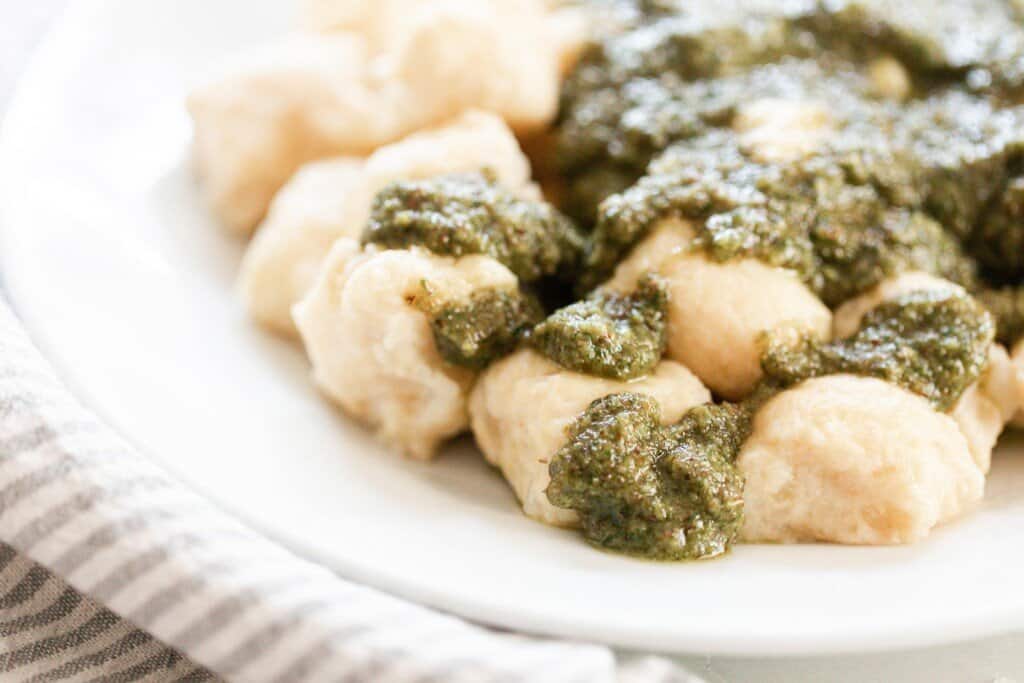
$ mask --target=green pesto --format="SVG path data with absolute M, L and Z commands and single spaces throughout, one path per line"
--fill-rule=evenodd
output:
M 1024 30 L 1014 8 L 1008 0 L 919 0 L 896 2 L 889 0 L 841 0 L 837 2 L 820 2 L 816 9 L 797 19 L 803 28 L 814 34 L 823 49 L 842 52 L 854 59 L 870 58 L 880 53 L 894 55 L 921 77 L 954 82 L 972 91 L 1001 96 L 1016 96 L 1024 83 Z
M 813 46 L 802 42 L 793 20 L 795 15 L 777 11 L 758 12 L 755 4 L 767 9 L 773 2 L 700 2 L 658 3 L 657 11 L 634 12 L 634 21 L 622 31 L 605 35 L 584 54 L 565 85 L 564 94 L 570 102 L 580 96 L 600 89 L 620 87 L 636 80 L 671 77 L 679 81 L 718 76 L 777 59 L 787 54 L 811 52 Z
M 608 36 L 586 56 L 576 73 L 585 72 L 584 83 L 590 86 L 621 84 L 637 78 L 657 78 L 669 74 L 682 79 L 717 77 L 788 56 L 816 56 L 826 52 L 859 64 L 882 55 L 894 55 L 920 76 L 956 82 L 974 91 L 999 94 L 1015 93 L 1024 79 L 1024 27 L 1020 23 L 1019 7 L 1006 0 L 903 0 L 827 0 L 787 3 L 770 0 L 727 0 L 712 2 L 645 0 L 618 3 L 635 8 L 633 19 L 624 32 Z
M 779 336 L 769 337 L 761 361 L 766 383 L 785 388 L 811 378 L 840 373 L 849 373 L 879 378 L 895 384 L 926 398 L 939 411 L 949 411 L 963 393 L 982 374 L 995 333 L 994 319 L 977 300 L 963 293 L 916 291 L 881 304 L 866 314 L 857 332 L 847 339 L 826 343 L 804 335 L 797 343 Z
M 636 181 L 640 174 L 628 168 L 619 168 L 609 164 L 597 164 L 582 169 L 570 178 L 561 201 L 561 209 L 583 226 L 592 227 L 596 220 L 598 208 L 604 200 L 626 190 Z
M 549 466 L 551 480 L 546 495 L 553 505 L 579 512 L 584 537 L 596 546 L 646 558 L 662 560 L 690 560 L 720 556 L 736 541 L 743 519 L 743 478 L 733 461 L 742 439 L 733 423 L 748 421 L 739 408 L 708 405 L 692 409 L 677 426 L 663 427 L 660 423 L 660 407 L 653 398 L 624 392 L 598 399 L 570 426 L 567 443 L 555 454 Z
M 628 190 L 607 199 L 601 206 L 599 221 L 585 248 L 582 287 L 591 288 L 609 276 L 617 262 L 661 219 L 674 216 L 693 220 L 695 232 L 693 247 L 719 263 L 747 256 L 794 271 L 827 305 L 834 306 L 866 290 L 888 276 L 907 270 L 924 270 L 972 287 L 976 270 L 955 239 L 921 209 L 896 203 L 888 190 L 872 180 L 880 173 L 852 149 L 781 163 L 763 163 L 750 159 L 731 135 L 714 132 L 688 145 L 673 146 L 651 165 L 648 174 Z
M 866 315 L 858 331 L 848 339 L 827 343 L 805 336 L 769 335 L 761 358 L 765 376 L 749 397 L 740 403 L 705 404 L 689 410 L 676 425 L 660 426 L 660 408 L 654 399 L 626 392 L 597 400 L 571 425 L 566 442 L 549 464 L 548 500 L 555 506 L 577 511 L 584 535 L 594 545 L 629 554 L 661 560 L 687 560 L 720 555 L 735 541 L 742 522 L 743 479 L 734 462 L 750 433 L 757 410 L 778 393 L 808 379 L 844 372 L 883 379 L 921 395 L 938 410 L 949 411 L 984 369 L 994 333 L 993 318 L 973 297 L 954 292 L 918 291 L 880 305 Z
M 530 343 L 543 354 L 565 368 L 587 374 L 622 380 L 636 378 L 649 374 L 661 359 L 666 345 L 667 311 L 667 291 L 664 283 L 652 276 L 639 281 L 636 292 L 626 295 L 601 291 L 557 311 L 535 327 L 530 337 Z
M 1024 26 L 1011 5 L 1003 0 L 921 0 L 902 2 L 887 0 L 831 0 L 827 2 L 781 3 L 764 0 L 739 0 L 731 2 L 662 3 L 658 11 L 639 11 L 627 30 L 603 36 L 584 56 L 564 86 L 558 130 L 558 159 L 568 179 L 568 210 L 583 221 L 593 221 L 599 201 L 643 174 L 647 163 L 670 144 L 702 135 L 714 128 L 729 128 L 738 106 L 758 98 L 813 99 L 826 102 L 840 124 L 863 119 L 865 107 L 886 106 L 863 71 L 870 59 L 893 54 L 911 71 L 913 96 L 958 89 L 984 96 L 980 101 L 1020 102 L 1024 97 Z M 940 144 L 935 150 L 936 170 L 952 171 L 952 196 L 936 187 L 934 193 L 936 213 L 966 209 L 979 194 L 955 180 L 964 166 L 977 179 L 985 170 L 976 166 L 977 156 L 949 156 Z M 937 142 L 951 136 L 937 131 L 932 138 Z M 982 133 L 981 139 L 993 139 L 992 133 Z M 941 184 L 941 173 L 932 178 Z
M 565 84 L 557 130 L 557 156 L 568 185 L 565 211 L 594 228 L 584 248 L 581 291 L 597 287 L 629 251 L 663 218 L 690 219 L 694 228 L 693 247 L 719 263 L 748 257 L 791 270 L 833 308 L 900 271 L 923 270 L 962 284 L 980 297 L 919 291 L 874 308 L 851 338 L 828 343 L 805 337 L 767 336 L 762 361 L 766 377 L 742 404 L 705 405 L 689 411 L 677 425 L 660 427 L 657 402 L 631 393 L 596 400 L 571 428 L 568 441 L 551 462 L 548 496 L 553 505 L 578 511 L 586 538 L 595 545 L 648 558 L 679 560 L 719 555 L 734 541 L 742 520 L 742 478 L 733 464 L 759 407 L 781 391 L 810 378 L 842 372 L 877 377 L 921 395 L 938 410 L 948 411 L 983 371 L 994 336 L 1009 344 L 1024 333 L 1024 118 L 1024 6 L 1017 0 L 829 0 L 788 3 L 766 0 L 699 2 L 603 0 L 620 8 L 623 20 L 591 46 Z M 765 98 L 825 103 L 833 126 L 821 148 L 803 158 L 775 163 L 757 159 L 734 124 L 743 104 Z M 907 101 L 888 101 L 865 74 L 871 59 L 892 55 L 908 68 L 912 83 Z M 564 310 L 563 339 L 575 340 L 573 322 L 602 312 L 592 299 Z M 591 341 L 584 335 L 569 355 L 586 359 Z M 996 290 L 980 285 L 978 266 L 989 281 L 1018 284 Z
M 1024 287 L 1018 285 L 980 291 L 977 295 L 982 304 L 988 309 L 997 321 L 997 339 L 1006 346 L 1011 346 L 1024 336 Z
M 705 220 L 716 213 L 732 211 L 744 207 L 763 207 L 767 200 L 751 180 L 763 168 L 747 159 L 731 138 L 723 134 L 714 133 L 697 140 L 691 145 L 673 147 L 653 165 L 650 172 L 625 191 L 607 198 L 601 205 L 599 219 L 584 248 L 582 285 L 585 290 L 597 285 L 611 274 L 615 266 L 632 246 L 643 238 L 660 219 L 673 216 Z
M 543 318 L 543 310 L 534 295 L 519 289 L 507 290 L 488 288 L 473 292 L 469 300 L 440 304 L 432 303 L 429 294 L 417 302 L 431 316 L 431 327 L 436 348 L 442 357 L 451 364 L 476 370 L 481 370 L 495 360 L 512 352 L 533 326 Z
M 371 216 L 362 238 L 363 244 L 375 244 L 390 248 L 405 248 L 415 245 L 443 255 L 485 254 L 504 264 L 524 282 L 532 282 L 548 275 L 569 273 L 576 267 L 583 239 L 571 221 L 544 202 L 521 199 L 497 184 L 492 174 L 484 172 L 441 176 L 425 180 L 395 182 L 384 188 L 374 199 Z
M 713 79 L 677 82 L 672 78 L 638 79 L 616 88 L 605 88 L 576 98 L 561 120 L 558 129 L 556 153 L 560 166 L 569 179 L 567 210 L 593 221 L 600 201 L 629 186 L 643 174 L 649 162 L 672 143 L 698 138 L 718 129 L 728 128 L 742 104 L 761 98 L 818 99 L 829 102 L 832 114 L 844 118 L 867 117 L 872 86 L 866 78 L 852 70 L 823 61 L 787 59 L 783 62 L 756 67 L 751 70 Z
M 963 253 L 959 243 L 946 232 L 938 222 L 922 213 L 902 210 L 886 210 L 879 215 L 876 223 L 842 223 L 842 213 L 830 213 L 828 220 L 818 223 L 812 231 L 811 238 L 818 263 L 817 268 L 806 281 L 827 305 L 834 306 L 869 289 L 891 275 L 908 271 L 925 271 L 968 287 L 972 286 L 976 279 L 975 266 Z
M 892 124 L 856 130 L 857 141 L 846 135 L 839 139 L 844 151 L 859 148 L 857 159 L 861 172 L 897 205 L 922 208 L 942 223 L 961 240 L 968 240 L 989 204 L 1001 194 L 1017 171 L 1024 148 L 1024 111 L 1021 107 L 999 108 L 986 99 L 954 90 L 914 102 L 896 111 Z
M 978 259 L 979 263 L 988 275 L 999 281 L 1012 281 L 1024 278 L 1024 176 L 1016 176 L 1007 182 L 1001 193 L 990 202 L 977 226 L 971 235 L 968 246 L 971 254 Z

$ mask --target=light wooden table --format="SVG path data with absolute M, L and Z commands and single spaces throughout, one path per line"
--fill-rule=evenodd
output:
M 690 671 L 701 675 L 710 683 L 994 683 L 1024 683 L 1024 634 L 991 639 L 976 643 L 885 655 L 830 657 L 795 660 L 740 660 L 700 657 L 688 657 L 679 659 Z M 48 25 L 66 4 L 68 0 L 0 0 L 0 116 L 4 112 L 15 83 L 31 52 Z M 252 0 L 256 2 L 280 0 Z

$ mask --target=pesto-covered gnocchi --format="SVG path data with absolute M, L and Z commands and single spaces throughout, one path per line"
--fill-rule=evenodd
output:
M 268 328 L 287 334 L 295 334 L 291 310 L 310 288 L 330 247 L 341 237 L 359 238 L 368 220 L 375 195 L 392 181 L 421 179 L 447 173 L 478 171 L 486 168 L 509 190 L 527 197 L 535 195 L 528 162 L 507 125 L 494 114 L 472 110 L 441 126 L 420 131 L 392 144 L 382 146 L 366 159 L 347 157 L 310 163 L 302 168 L 276 196 L 268 216 L 248 246 L 239 277 L 242 292 L 252 317 Z
M 240 289 L 253 319 L 272 330 L 299 335 L 320 391 L 349 415 L 409 456 L 428 460 L 451 438 L 470 431 L 484 457 L 507 480 L 528 518 L 575 529 L 594 547 L 648 559 L 677 562 L 723 556 L 735 543 L 909 544 L 978 506 L 999 434 L 1024 416 L 1024 37 L 1018 7 L 1004 0 L 779 2 L 764 0 L 443 0 L 439 2 L 306 0 L 302 31 L 193 92 L 196 168 L 214 211 L 231 231 L 253 239 L 243 260 Z

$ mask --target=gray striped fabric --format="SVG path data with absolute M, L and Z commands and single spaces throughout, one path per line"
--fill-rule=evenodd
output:
M 497 633 L 345 581 L 322 568 L 297 557 L 240 524 L 164 474 L 78 404 L 62 386 L 29 341 L 9 309 L 0 300 L 0 681 L 199 681 L 216 680 L 292 683 L 306 681 L 453 683 L 696 682 L 694 678 L 655 658 L 619 663 L 606 647 Z
M 3 645 L 0 655 L 0 668 L 9 678 L 34 683 L 53 681 L 215 681 L 217 677 L 104 607 L 71 588 L 53 574 L 19 554 L 10 545 L 0 544 L 0 635 Z

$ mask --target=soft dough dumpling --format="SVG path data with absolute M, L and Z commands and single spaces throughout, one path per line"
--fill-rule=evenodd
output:
M 252 316 L 263 325 L 286 334 L 295 334 L 290 309 L 309 289 L 330 246 L 341 237 L 358 238 L 367 222 L 375 194 L 391 181 L 420 179 L 442 174 L 473 171 L 488 167 L 504 187 L 528 197 L 537 193 L 530 181 L 530 166 L 510 129 L 496 115 L 472 110 L 441 127 L 421 131 L 375 151 L 365 162 L 348 158 L 313 163 L 303 167 L 275 198 L 268 216 L 248 248 L 240 272 L 241 291 Z
M 736 400 L 747 396 L 762 375 L 760 360 L 762 333 L 784 327 L 799 328 L 827 340 L 830 336 L 831 312 L 791 271 L 766 265 L 756 259 L 739 259 L 718 264 L 690 248 L 694 229 L 686 222 L 675 218 L 662 221 L 619 265 L 613 277 L 604 287 L 628 292 L 645 272 L 659 272 L 669 285 L 669 326 L 667 356 L 686 365 L 712 390 L 727 399 Z
M 1024 339 L 1017 342 L 1013 347 L 1011 357 L 1012 365 L 1017 393 L 1018 407 L 1024 407 Z M 1012 419 L 1013 425 L 1017 427 L 1024 427 L 1024 412 L 1019 409 Z
M 1001 432 L 1021 404 L 1016 387 L 1015 369 L 1005 349 L 994 343 L 989 352 L 988 364 L 981 377 L 966 390 L 950 412 L 950 416 L 956 421 L 967 440 L 976 463 L 983 473 L 988 473 L 992 451 Z M 951 282 L 923 272 L 913 271 L 888 278 L 869 291 L 845 303 L 835 311 L 833 329 L 835 338 L 845 338 L 855 333 L 864 315 L 878 305 L 914 291 L 944 291 L 966 294 L 963 288 Z
M 485 109 L 499 115 L 520 135 L 543 130 L 556 115 L 560 74 L 560 47 L 546 35 L 547 11 L 542 2 L 480 2 L 464 0 L 415 3 L 388 29 L 396 33 L 381 50 L 367 48 L 367 41 L 357 33 L 310 34 L 288 41 L 273 50 L 273 57 L 246 61 L 243 66 L 193 92 L 188 104 L 195 122 L 196 160 L 211 202 L 225 224 L 237 234 L 249 235 L 263 217 L 275 192 L 306 162 L 331 156 L 362 155 L 423 128 L 439 124 L 471 108 Z
M 650 396 L 660 402 L 664 424 L 677 421 L 688 408 L 710 401 L 710 393 L 685 366 L 671 361 L 662 361 L 649 376 L 634 381 L 620 381 L 592 376 L 565 369 L 533 350 L 523 349 L 494 364 L 481 375 L 471 394 L 469 406 L 473 433 L 487 460 L 500 468 L 521 502 L 526 515 L 545 523 L 566 526 L 577 523 L 577 512 L 555 507 L 548 500 L 545 492 L 550 479 L 548 471 L 549 460 L 567 440 L 567 427 L 595 400 L 608 395 L 629 391 Z
M 990 470 L 992 453 L 1000 435 L 1021 405 L 1016 380 L 1015 367 L 1007 352 L 1001 345 L 993 344 L 989 352 L 988 363 L 981 377 L 965 391 L 950 413 L 951 417 L 957 422 L 969 445 L 976 463 L 983 474 Z
M 381 133 L 376 127 L 376 108 L 366 76 L 367 58 L 362 40 L 348 35 L 296 36 L 240 57 L 219 76 L 192 92 L 187 103 L 194 122 L 194 160 L 208 200 L 225 227 L 236 234 L 249 235 L 263 217 L 274 194 L 303 163 L 320 158 L 344 154 L 363 155 L 380 143 Z
M 732 125 L 740 135 L 741 145 L 750 152 L 753 158 L 767 162 L 792 160 L 810 154 L 823 144 L 834 130 L 834 127 L 827 103 L 795 99 L 763 98 L 745 104 L 739 109 Z
M 953 519 L 978 502 L 983 495 L 984 479 L 955 420 L 934 410 L 925 399 L 882 380 L 848 375 L 834 375 L 810 380 L 771 399 L 755 415 L 753 431 L 740 452 L 737 463 L 746 478 L 744 540 L 751 542 L 804 542 L 823 541 L 848 544 L 897 544 L 921 540 L 937 524 Z
M 421 0 L 305 0 L 303 11 L 303 24 L 309 29 L 322 32 L 352 32 L 361 35 L 372 49 L 387 49 L 403 36 L 405 23 L 415 16 L 425 3 Z M 460 0 L 465 3 L 540 16 L 546 12 L 545 21 L 548 36 L 558 50 L 563 73 L 568 72 L 585 45 L 589 34 L 589 13 L 585 8 L 555 0 Z
M 311 287 L 330 248 L 341 237 L 358 238 L 358 230 L 352 229 L 347 236 L 343 218 L 348 212 L 349 198 L 361 181 L 365 162 L 362 158 L 344 157 L 325 161 L 313 162 L 303 166 L 274 199 L 267 218 L 245 252 L 239 275 L 239 291 L 251 316 L 266 328 L 285 334 L 295 334 L 295 329 L 291 314 L 292 308 Z
M 414 458 L 431 458 L 440 442 L 463 431 L 468 426 L 467 395 L 475 373 L 446 363 L 438 353 L 427 314 L 416 303 L 428 289 L 431 297 L 456 302 L 468 299 L 474 291 L 485 288 L 514 290 L 519 284 L 513 273 L 493 259 L 479 254 L 457 258 L 436 255 L 421 249 L 378 251 L 372 247 L 361 253 L 355 241 L 343 238 L 334 245 L 310 294 L 296 306 L 295 320 L 313 366 L 313 376 L 320 389 L 351 415 L 376 429 L 382 437 Z
M 408 37 L 400 41 L 394 61 L 398 82 L 406 84 L 408 95 L 402 103 L 403 107 L 432 109 L 449 117 L 467 108 L 482 108 L 497 113 L 520 135 L 544 130 L 557 113 L 563 47 L 549 37 L 547 8 L 541 0 L 435 0 L 429 3 L 419 3 L 413 21 L 409 22 Z

